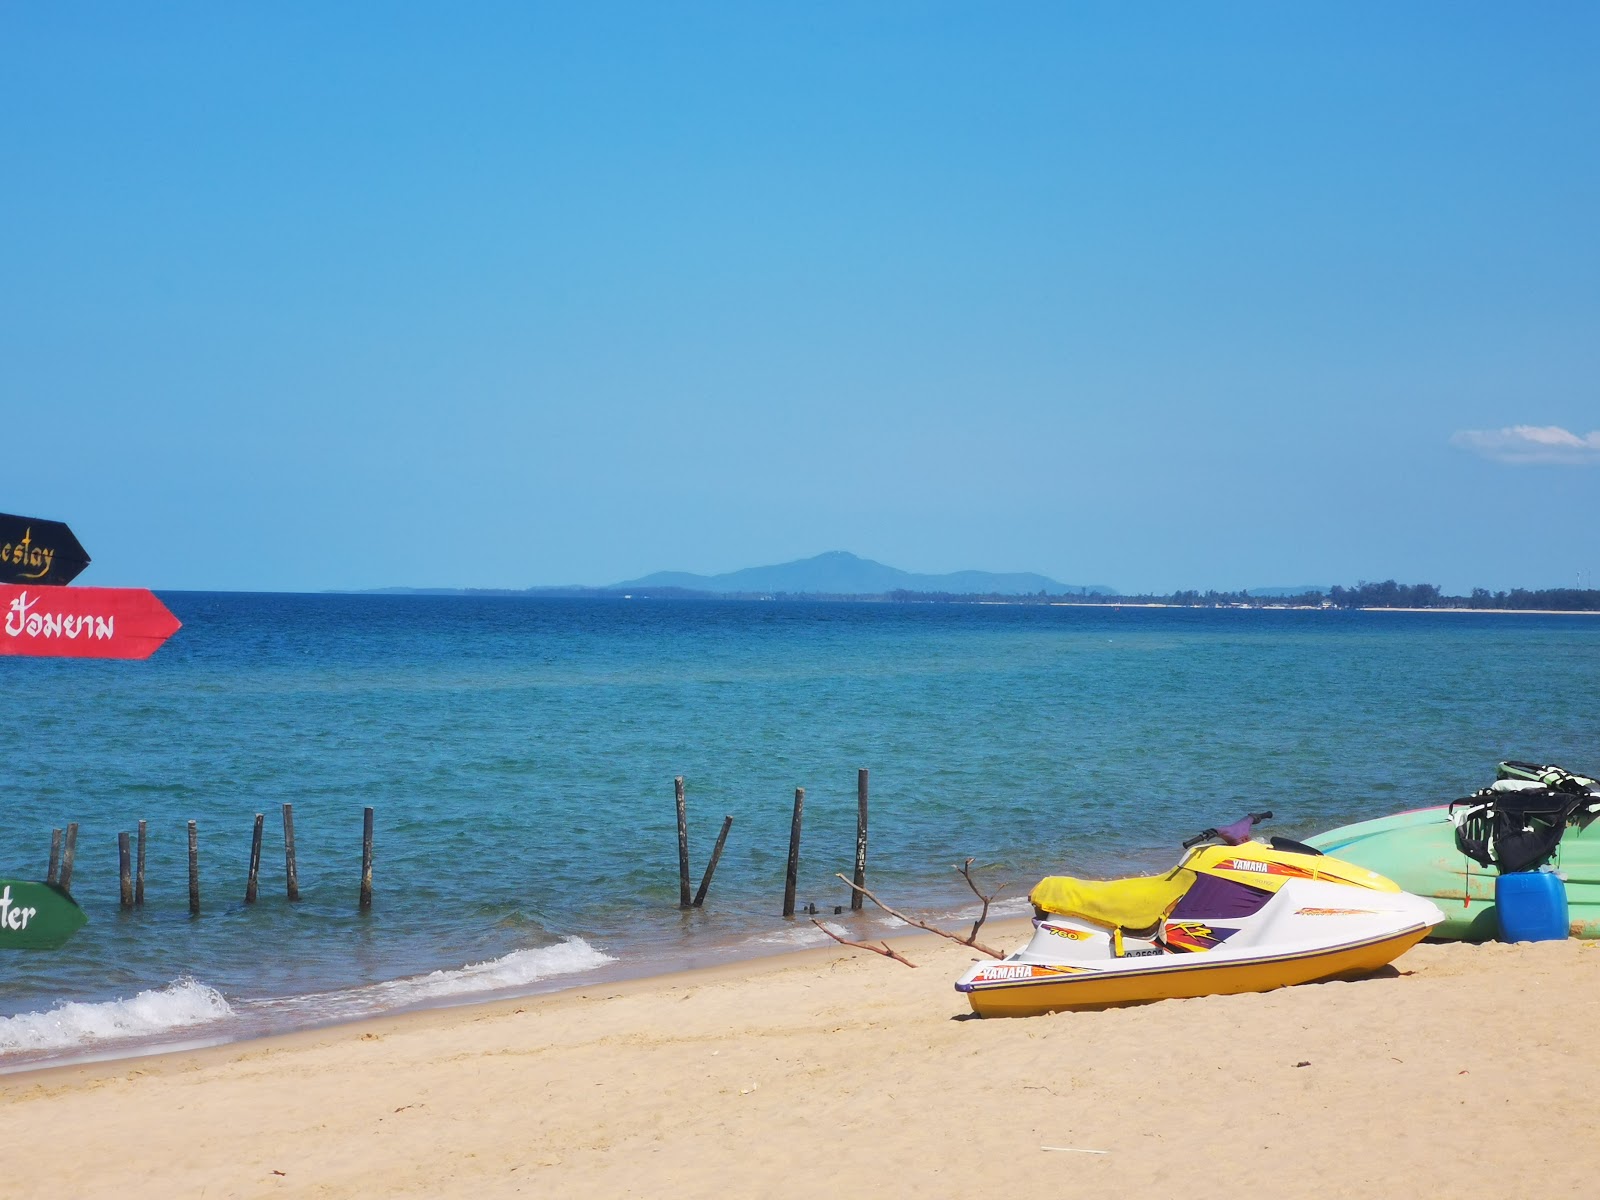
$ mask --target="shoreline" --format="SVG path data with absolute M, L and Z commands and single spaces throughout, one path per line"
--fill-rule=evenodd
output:
M 1551 1113 L 1582 1110 L 1600 1054 L 1581 1033 L 1600 1013 L 1600 943 L 1424 944 L 1367 979 L 1038 1018 L 975 1020 L 951 985 L 974 951 L 922 932 L 895 940 L 917 969 L 838 945 L 538 996 L 410 1013 L 142 1059 L 42 1069 L 0 1078 L 0 1112 L 7 1125 L 8 1182 L 17 1194 L 510 1196 L 579 1188 L 604 1196 L 820 1195 L 970 1194 L 1013 1168 L 1071 1172 L 1086 1193 L 1184 1191 L 1201 1196 L 1282 1196 L 1284 1159 L 1328 1194 L 1497 1188 L 1509 1194 L 1584 1195 L 1600 1156 L 1581 1136 L 1544 1155 Z M 990 940 L 1009 947 L 1026 935 L 1026 918 L 986 925 Z M 94 1130 L 64 1154 L 62 1129 Z
M 178 1054 L 202 1053 L 391 1020 L 402 1020 L 442 1012 L 484 1009 L 561 997 L 573 992 L 645 985 L 668 978 L 753 967 L 769 960 L 825 952 L 839 945 L 825 934 L 798 923 L 785 932 L 805 936 L 810 944 L 794 944 L 794 937 L 752 938 L 712 941 L 656 957 L 612 957 L 577 974 L 552 974 L 524 984 L 477 992 L 450 992 L 389 1007 L 316 1018 L 300 1023 L 263 1027 L 232 1017 L 235 1027 L 224 1033 L 212 1023 L 174 1027 L 157 1034 L 124 1037 L 68 1049 L 11 1051 L 12 1061 L 0 1052 L 0 1090 L 8 1079 L 37 1073 L 103 1066 L 114 1069 L 123 1064 Z M 878 913 L 871 928 L 853 931 L 856 937 L 893 940 L 918 934 L 913 927 Z M 1007 922 L 1027 919 L 1002 912 L 993 913 L 986 927 L 1003 927 Z M 955 915 L 954 921 L 971 921 L 977 912 Z M 167 989 L 149 988 L 135 994 L 135 998 Z M 368 986 L 382 989 L 400 981 L 390 980 Z M 465 964 L 451 974 L 472 970 L 472 964 Z M 129 1003 L 127 996 L 113 1003 Z
M 41 1063 L 0 1075 L 0 1104 L 12 1084 L 46 1082 L 65 1073 L 90 1079 L 118 1076 L 132 1063 L 181 1058 L 187 1063 L 227 1062 L 258 1049 L 266 1053 L 339 1041 L 347 1034 L 363 1038 L 370 1033 L 389 1034 L 494 1019 L 534 1006 L 561 1009 L 588 1001 L 592 992 L 611 1000 L 656 991 L 721 984 L 794 968 L 821 968 L 841 957 L 873 957 L 827 940 L 825 944 L 639 974 L 605 975 L 600 967 L 594 976 L 551 990 L 490 997 L 372 1014 L 315 1026 L 200 1045 L 151 1050 L 136 1057 L 106 1058 L 83 1062 Z M 1024 941 L 1031 922 L 1025 918 L 1008 918 L 985 924 L 1007 938 Z M 944 939 L 918 931 L 887 935 L 897 946 L 909 939 L 925 939 L 933 945 Z
M 624 602 L 675 601 L 702 601 L 765 604 L 790 602 L 925 606 L 935 605 L 1068 608 L 1113 608 L 1221 610 L 1389 612 L 1600 616 L 1600 609 L 1475 608 L 1459 606 L 1417 607 L 1302 605 L 1270 602 L 1214 604 L 1182 604 L 1164 601 L 1038 599 L 1013 595 L 948 597 L 934 593 L 925 598 L 899 598 L 883 594 L 840 594 L 816 592 L 778 593 L 697 593 L 689 595 L 648 595 L 598 589 L 568 591 L 560 588 L 502 589 L 388 587 L 373 589 L 272 592 L 153 588 L 165 595 L 312 596 L 527 599 L 536 600 L 594 600 Z
M 1144 602 L 1103 602 L 1047 601 L 1047 607 L 1090 608 L 1189 609 L 1207 611 L 1275 611 L 1321 612 L 1422 613 L 1509 615 L 1600 616 L 1600 610 L 1529 609 L 1446 607 L 1417 608 L 1412 607 L 1356 606 L 1345 608 L 1329 605 L 1252 604 L 1186 605 L 1156 601 Z M 1022 602 L 1000 600 L 983 600 L 974 603 L 1001 606 Z

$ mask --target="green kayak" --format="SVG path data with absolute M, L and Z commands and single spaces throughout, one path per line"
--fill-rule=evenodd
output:
M 1306 839 L 1306 843 L 1326 854 L 1363 866 L 1395 881 L 1403 890 L 1434 900 L 1447 918 L 1428 935 L 1435 940 L 1492 941 L 1500 931 L 1495 906 L 1496 867 L 1482 867 L 1459 850 L 1447 804 L 1346 825 Z M 1567 829 L 1555 850 L 1551 865 L 1565 878 L 1571 937 L 1600 939 L 1600 820 Z
M 86 915 L 66 891 L 55 884 L 0 878 L 0 949 L 55 949 L 62 945 L 88 921 Z

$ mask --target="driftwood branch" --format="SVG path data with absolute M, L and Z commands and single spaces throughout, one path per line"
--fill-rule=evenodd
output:
M 888 946 L 887 942 L 882 942 L 877 946 L 844 938 L 819 921 L 813 919 L 812 923 L 834 940 L 844 945 L 865 950 L 888 957 L 914 969 L 917 965 Z
M 866 887 L 857 885 L 844 875 L 836 873 L 836 877 L 854 890 L 860 893 L 884 911 L 905 923 L 975 949 L 993 958 L 1005 958 L 1004 952 L 986 946 L 976 941 L 977 926 L 969 937 L 963 937 L 902 913 L 885 903 Z
M 979 889 L 971 874 L 971 867 L 974 859 L 969 856 L 961 867 L 956 868 L 963 876 L 969 887 L 982 902 L 982 909 L 967 939 L 967 943 L 976 946 L 976 936 L 987 918 L 992 900 L 1009 885 L 1010 881 L 998 885 L 993 892 L 986 894 Z M 998 954 L 993 957 L 1004 957 Z

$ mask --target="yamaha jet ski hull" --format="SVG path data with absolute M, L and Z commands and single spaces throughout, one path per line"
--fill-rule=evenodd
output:
M 1265 991 L 1291 985 L 1371 974 L 1402 954 L 1445 918 L 1429 900 L 1400 891 L 1393 882 L 1360 867 L 1313 853 L 1292 852 L 1253 843 L 1193 850 L 1169 875 L 1107 882 L 1047 878 L 1032 890 L 1037 915 L 1034 936 L 1024 948 L 1004 959 L 977 962 L 955 985 L 981 1016 L 1020 1016 L 1210 995 Z

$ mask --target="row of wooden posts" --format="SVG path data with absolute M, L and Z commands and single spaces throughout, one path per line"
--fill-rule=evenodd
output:
M 680 908 L 701 908 L 727 841 L 734 817 L 726 815 L 700 885 L 691 900 L 687 818 L 684 779 L 675 777 L 680 877 Z M 136 857 L 129 831 L 118 834 L 119 856 L 120 904 L 127 911 L 144 905 L 147 821 L 137 822 Z M 865 880 L 868 836 L 868 770 L 858 770 L 858 814 L 851 910 L 860 911 Z M 70 892 L 79 824 L 75 822 L 53 830 L 47 880 Z M 794 916 L 805 792 L 804 787 L 795 789 L 782 912 L 783 917 Z M 374 822 L 374 808 L 364 808 L 359 909 L 364 912 L 371 908 Z M 286 897 L 292 902 L 300 899 L 295 850 L 292 803 L 283 804 Z M 201 910 L 197 821 L 187 822 L 189 902 L 190 914 L 198 916 Z M 244 903 L 256 903 L 265 814 L 255 814 Z
M 687 818 L 684 779 L 680 775 L 674 779 L 677 819 L 680 880 L 680 909 L 701 908 L 734 820 L 731 815 L 725 815 L 722 827 L 698 889 L 691 900 Z M 861 911 L 865 884 L 868 835 L 868 816 L 869 774 L 867 769 L 859 769 L 857 782 L 858 814 L 852 893 L 850 903 L 851 911 Z M 783 917 L 794 916 L 805 792 L 805 788 L 796 788 L 795 792 L 782 912 Z
M 136 857 L 127 831 L 118 833 L 120 894 L 120 907 L 128 911 L 144 905 L 147 822 L 141 819 L 137 824 Z M 64 829 L 53 829 L 47 879 L 70 893 L 79 824 L 71 822 Z M 374 808 L 364 808 L 359 910 L 370 911 L 372 899 Z M 282 804 L 284 839 L 286 896 L 292 902 L 301 900 L 296 861 L 292 803 Z M 190 915 L 199 916 L 201 909 L 197 821 L 187 821 L 189 905 Z M 244 903 L 251 904 L 257 901 L 265 814 L 255 814 Z

